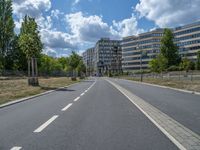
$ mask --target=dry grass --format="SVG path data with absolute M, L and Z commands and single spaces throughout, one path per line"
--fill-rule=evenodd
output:
M 1 104 L 17 99 L 33 95 L 38 94 L 44 92 L 48 90 L 57 89 L 55 88 L 66 86 L 76 82 L 78 81 L 71 81 L 71 79 L 66 77 L 61 77 L 59 78 L 41 78 L 39 79 L 40 85 L 39 87 L 35 87 L 29 86 L 27 84 L 27 79 L 6 80 L 0 80 L 0 104 Z
M 155 84 L 165 86 L 167 86 L 175 88 L 183 89 L 187 90 L 200 92 L 200 80 L 191 81 L 187 80 L 178 81 L 176 80 L 160 79 L 149 78 L 145 78 L 144 77 L 143 82 Z M 129 77 L 120 77 L 122 78 L 130 80 L 139 81 L 141 81 L 137 78 Z

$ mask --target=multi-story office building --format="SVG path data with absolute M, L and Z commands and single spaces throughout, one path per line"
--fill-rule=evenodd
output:
M 93 62 L 94 58 L 94 48 L 90 48 L 86 50 L 83 54 L 83 61 L 86 67 L 86 72 L 88 76 L 89 74 L 89 76 L 93 74 L 94 70 L 94 60 Z
M 131 71 L 132 70 L 147 69 L 149 61 L 156 57 L 156 56 L 160 51 L 160 42 L 163 35 L 163 33 L 164 29 L 158 29 L 145 33 L 140 34 L 137 36 L 131 36 L 123 38 L 122 43 L 122 66 L 123 70 Z M 196 22 L 196 23 L 191 24 L 180 27 L 173 29 L 172 30 L 174 34 L 174 41 L 179 48 L 179 52 L 182 57 L 186 57 L 191 60 L 195 61 L 197 57 L 197 53 L 200 49 L 200 22 Z
M 96 75 L 100 76 L 106 74 L 104 73 L 112 72 L 110 73 L 121 72 L 122 70 L 121 64 L 122 54 L 121 45 L 121 41 L 117 40 L 111 40 L 108 38 L 102 38 L 96 43 L 94 51 L 94 70 Z
M 191 24 L 180 27 L 175 28 L 173 32 L 174 32 L 175 40 L 175 42 L 179 48 L 179 52 L 182 57 L 186 57 L 191 60 L 194 61 L 197 59 L 197 53 L 200 49 L 200 22 L 196 22 L 196 23 Z
M 143 69 L 147 69 L 148 67 L 148 63 L 151 59 L 156 57 L 157 53 L 159 53 L 160 46 L 160 42 L 163 35 L 163 29 L 158 29 L 145 33 L 143 33 L 137 36 L 131 36 L 123 38 L 122 45 L 122 66 L 123 70 L 138 70 L 142 68 Z

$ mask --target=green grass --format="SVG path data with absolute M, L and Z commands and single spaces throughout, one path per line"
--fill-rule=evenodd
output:
M 0 104 L 2 104 L 11 101 L 21 98 L 30 96 L 44 92 L 50 90 L 65 86 L 78 82 L 79 81 L 73 81 L 69 78 L 65 77 L 62 77 L 58 78 L 40 78 L 39 80 L 40 86 L 36 87 L 28 86 L 27 81 L 27 79 L 22 79 L 4 80 L 0 80 Z

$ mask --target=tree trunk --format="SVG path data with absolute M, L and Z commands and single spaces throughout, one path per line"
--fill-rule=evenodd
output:
M 31 72 L 30 74 L 30 57 L 28 60 L 28 85 L 31 85 L 31 81 L 30 76 Z

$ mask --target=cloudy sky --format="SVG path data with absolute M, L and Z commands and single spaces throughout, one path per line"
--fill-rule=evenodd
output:
M 22 20 L 25 14 L 36 18 L 39 28 L 42 40 L 44 44 L 44 53 L 59 57 L 68 55 L 73 49 L 80 53 L 86 49 L 93 46 L 98 39 L 102 37 L 109 37 L 112 39 L 121 39 L 122 37 L 132 35 L 151 30 L 151 29 L 161 27 L 174 27 L 200 20 L 200 10 L 198 6 L 200 6 L 200 0 L 13 0 L 14 17 L 16 26 L 15 30 L 18 34 Z

